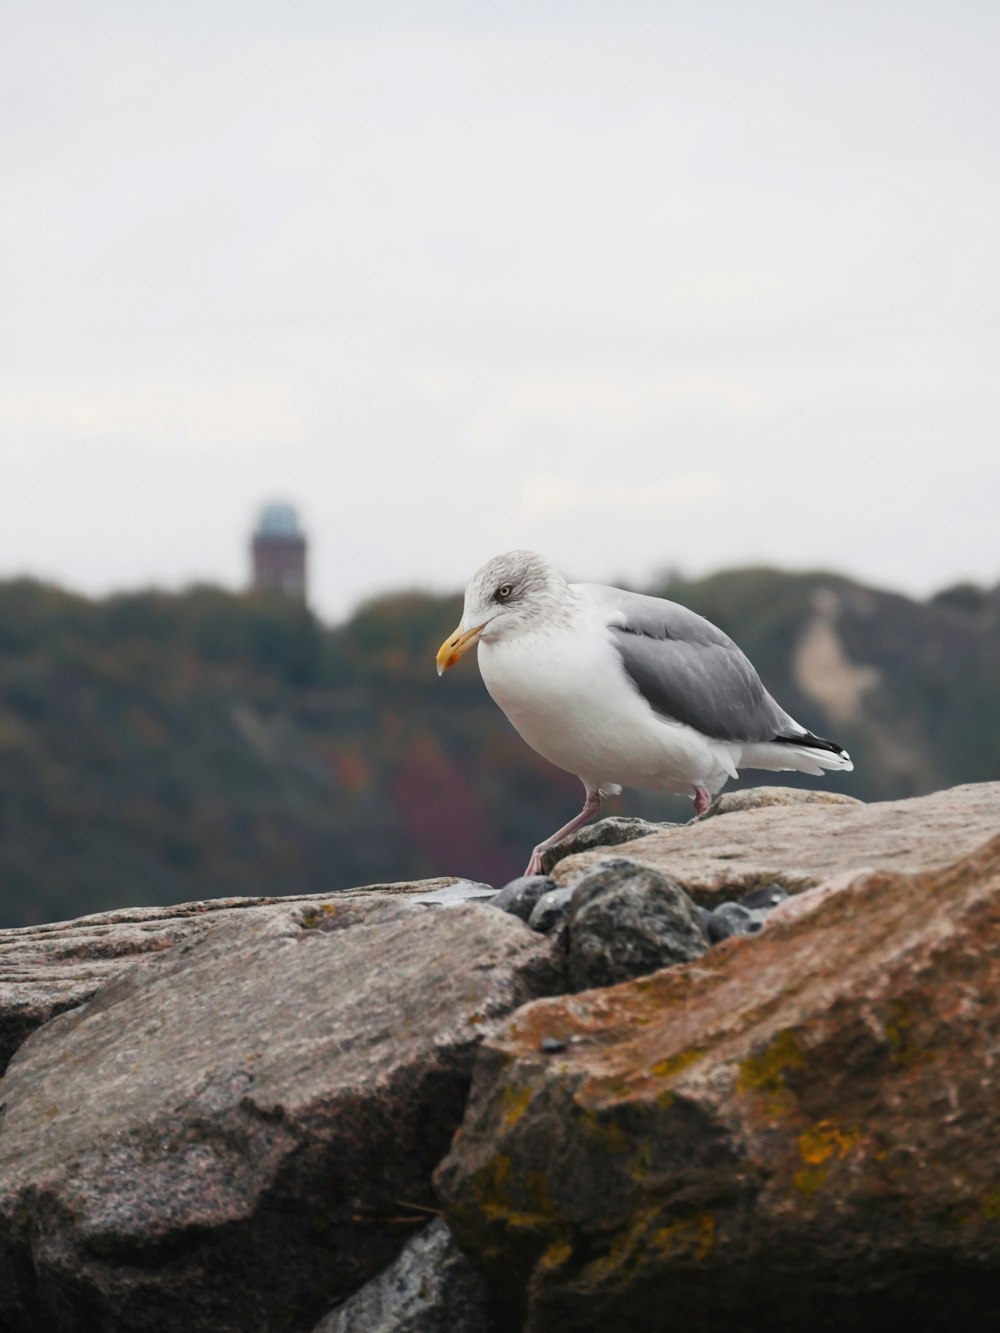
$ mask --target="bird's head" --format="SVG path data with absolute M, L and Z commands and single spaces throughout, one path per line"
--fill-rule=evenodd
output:
M 546 560 L 535 552 L 516 550 L 494 557 L 481 567 L 467 584 L 462 620 L 454 633 L 441 645 L 436 658 L 439 675 L 454 664 L 481 639 L 488 644 L 530 628 L 539 628 L 554 617 L 564 613 L 567 580 Z

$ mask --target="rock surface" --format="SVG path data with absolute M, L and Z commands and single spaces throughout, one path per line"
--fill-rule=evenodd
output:
M 331 895 L 216 899 L 168 907 L 115 910 L 63 922 L 0 931 L 0 1074 L 16 1049 L 32 1031 L 57 1014 L 85 1003 L 103 986 L 141 958 L 166 951 L 180 941 L 197 938 L 221 922 L 266 905 L 321 904 L 339 898 L 375 898 L 431 894 L 467 883 L 452 876 L 422 881 L 368 886 Z
M 817 885 L 839 873 L 865 867 L 890 869 L 910 873 L 941 867 L 970 852 L 1000 831 L 1000 782 L 959 787 L 910 800 L 862 805 L 836 803 L 788 805 L 745 810 L 658 832 L 618 848 L 618 853 L 672 877 L 694 898 L 708 907 L 777 881 L 792 894 Z M 553 877 L 561 883 L 571 883 L 606 854 L 595 850 L 567 857 L 554 868 Z
M 595 848 L 615 846 L 627 842 L 631 842 L 669 828 L 683 827 L 669 822 L 657 823 L 634 817 L 611 816 L 584 826 L 573 834 L 547 849 L 542 855 L 543 871 L 548 874 L 557 863 L 572 855 Z
M 468 1115 L 436 1179 L 458 1240 L 517 1306 L 526 1333 L 606 1333 L 652 1327 L 882 1330 L 904 1315 L 924 1330 L 995 1328 L 1000 1264 L 1000 1170 L 994 1149 L 1000 1133 L 1000 837 L 954 866 L 915 875 L 879 871 L 856 877 L 809 912 L 775 921 L 754 938 L 729 940 L 698 961 L 610 989 L 530 1004 L 513 1017 L 480 1051 Z M 907 820 L 891 855 L 913 855 Z M 556 1054 L 540 1054 L 542 1039 L 566 1043 Z M 711 823 L 770 818 L 767 811 Z M 851 820 L 854 809 L 825 813 Z
M 687 825 L 668 821 L 652 822 L 636 817 L 612 816 L 587 825 L 547 850 L 542 857 L 543 868 L 548 874 L 556 864 L 569 856 L 597 848 L 616 846 L 671 829 L 682 828 Z M 812 804 L 834 804 L 859 805 L 864 804 L 851 796 L 822 790 L 778 787 L 760 787 L 724 793 L 717 798 L 703 817 L 767 807 Z
M 469 1270 L 436 1222 L 429 1175 L 462 1118 L 476 1044 L 487 1035 L 469 1113 L 440 1177 L 455 1227 L 510 1309 L 489 1311 L 488 1333 L 610 1333 L 680 1325 L 715 1330 L 885 1329 L 902 1320 L 946 1333 L 996 1328 L 1000 1182 L 996 1164 L 1000 1011 L 1000 843 L 946 867 L 1000 830 L 1000 783 L 865 807 L 828 794 L 762 789 L 723 796 L 709 817 L 681 827 L 605 820 L 563 846 L 555 875 L 500 891 L 451 878 L 297 898 L 237 899 L 97 915 L 80 921 L 0 933 L 0 1059 L 19 1049 L 0 1085 L 0 1327 L 1 1333 L 307 1331 L 435 1330 L 480 1333 L 477 1298 L 460 1295 Z M 614 979 L 640 936 L 641 971 L 663 965 L 642 906 L 623 890 L 672 880 L 699 897 L 693 935 L 767 926 L 651 976 L 554 1000 L 517 1006 L 566 985 L 574 922 L 594 910 L 595 971 L 575 973 L 576 986 Z M 535 934 L 497 905 L 527 912 L 537 891 L 555 886 L 550 935 Z
M 478 903 L 439 909 L 392 898 L 339 897 L 314 904 L 245 908 L 120 975 L 84 1006 L 56 1017 L 22 1044 L 0 1084 L 0 1277 L 4 1331 L 245 1333 L 307 1328 L 391 1261 L 409 1230 L 397 1221 L 434 1204 L 429 1177 L 461 1118 L 474 1048 L 502 1015 L 559 985 L 547 942 L 515 918 Z
M 566 932 L 567 968 L 571 990 L 613 985 L 701 956 L 711 945 L 697 908 L 680 887 L 660 873 L 623 858 L 609 858 L 597 864 L 574 885 Z
M 724 792 L 715 799 L 703 817 L 708 818 L 719 815 L 779 806 L 804 805 L 863 805 L 857 798 L 841 793 L 827 791 L 821 788 L 806 789 L 771 786 L 762 786 L 740 790 Z
M 484 1280 L 454 1243 L 445 1221 L 438 1218 L 411 1240 L 389 1267 L 314 1327 L 313 1333 L 500 1333 L 499 1315 Z
M 410 901 L 421 904 L 435 906 L 454 906 L 460 903 L 475 901 L 491 901 L 496 898 L 497 890 L 491 886 L 480 882 L 468 880 L 459 880 L 437 888 L 422 888 L 412 894 Z

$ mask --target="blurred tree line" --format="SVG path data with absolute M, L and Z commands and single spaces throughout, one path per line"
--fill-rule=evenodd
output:
M 454 873 L 500 884 L 520 871 L 532 845 L 578 809 L 579 786 L 527 749 L 489 699 L 471 659 L 438 681 L 433 654 L 460 616 L 461 600 L 405 591 L 370 601 L 341 626 L 325 627 L 306 608 L 279 595 L 235 594 L 202 585 L 177 595 L 149 591 L 91 600 L 23 578 L 0 584 L 0 924 L 28 924 L 102 909 L 232 895 L 304 892 Z M 823 785 L 870 799 L 885 799 L 1000 775 L 1000 590 L 963 585 L 920 603 L 831 576 L 751 568 L 691 582 L 674 572 L 651 591 L 683 601 L 721 625 L 744 647 L 779 700 L 804 723 L 848 746 L 857 772 L 829 777 Z M 869 672 L 853 713 L 830 715 L 795 663 L 822 607 L 844 656 Z M 688 818 L 688 802 L 656 794 L 628 792 L 613 807 L 655 818 Z M 784 775 L 748 775 L 748 781 L 786 781 Z

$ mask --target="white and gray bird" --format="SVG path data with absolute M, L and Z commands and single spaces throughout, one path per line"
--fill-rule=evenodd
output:
M 488 692 L 526 742 L 550 762 L 580 777 L 587 796 L 581 813 L 534 848 L 525 874 L 540 874 L 542 852 L 595 816 L 606 798 L 629 786 L 691 795 L 696 816 L 706 811 L 714 794 L 743 767 L 823 775 L 824 770 L 852 770 L 851 758 L 841 746 L 810 733 L 777 704 L 740 648 L 711 622 L 675 602 L 596 584 L 570 584 L 545 558 L 519 549 L 492 558 L 471 578 L 466 589 L 462 621 L 436 654 L 439 676 L 477 643 L 480 670 Z

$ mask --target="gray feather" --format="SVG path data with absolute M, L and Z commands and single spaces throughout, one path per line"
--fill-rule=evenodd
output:
M 601 585 L 579 584 L 574 587 L 607 611 L 609 627 L 625 670 L 654 711 L 667 718 L 682 722 L 715 739 L 752 742 L 769 741 L 783 734 L 801 734 L 802 730 L 768 693 L 749 659 L 728 636 L 706 619 L 677 603 Z

